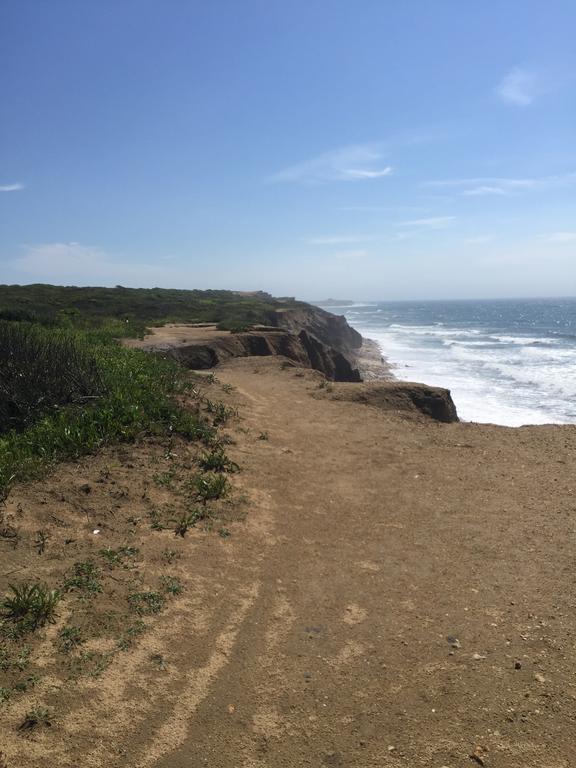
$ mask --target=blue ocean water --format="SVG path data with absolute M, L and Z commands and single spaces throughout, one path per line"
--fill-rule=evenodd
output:
M 451 390 L 460 416 L 464 420 L 515 426 L 548 423 L 576 423 L 576 298 L 558 299 L 404 302 L 377 302 L 330 309 L 336 313 L 345 314 L 350 324 L 367 337 L 376 340 L 391 364 L 397 378 L 447 387 Z

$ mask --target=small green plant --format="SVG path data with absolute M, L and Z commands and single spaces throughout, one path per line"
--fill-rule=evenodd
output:
M 47 623 L 54 623 L 56 616 L 56 608 L 61 598 L 59 590 L 50 590 L 45 585 L 25 583 L 20 585 L 10 585 L 11 595 L 6 596 L 2 602 L 3 615 L 8 621 L 15 622 L 22 631 L 33 631 Z
M 0 687 L 0 704 L 7 702 L 11 698 L 12 692 L 11 688 Z M 2 768 L 2 764 L 0 761 L 0 768 Z M 0 753 L 0 757 L 3 755 Z
M 223 385 L 222 383 L 222 389 L 225 393 L 230 394 L 235 391 L 236 388 L 232 385 L 228 383 L 224 383 Z
M 155 614 L 160 612 L 164 606 L 165 600 L 164 596 L 157 592 L 150 591 L 132 594 L 127 598 L 131 609 L 141 616 Z
M 29 688 L 34 686 L 38 681 L 38 677 L 34 675 L 30 675 L 25 680 L 21 680 L 15 683 L 13 687 L 13 692 L 26 692 Z
M 26 713 L 22 722 L 18 727 L 18 731 L 27 730 L 31 730 L 40 726 L 51 726 L 50 716 L 48 710 L 44 708 L 39 707 Z
M 156 654 L 152 654 L 150 658 L 153 664 L 161 671 L 166 671 L 167 665 L 165 659 L 163 655 L 158 653 L 154 653 Z
M 127 629 L 125 633 L 118 639 L 117 644 L 118 648 L 123 651 L 127 651 L 133 644 L 134 639 L 145 632 L 146 628 L 146 625 L 143 620 L 139 619 Z
M 157 473 L 153 475 L 153 480 L 156 485 L 161 487 L 172 488 L 175 478 L 176 474 L 176 470 L 174 467 L 166 471 Z
M 75 590 L 93 595 L 102 592 L 102 585 L 100 579 L 100 571 L 92 561 L 87 561 L 83 562 L 78 562 L 74 564 L 72 573 L 64 582 L 63 588 L 67 592 Z
M 49 534 L 44 530 L 37 530 L 35 538 L 35 544 L 38 554 L 41 555 L 45 552 L 46 545 L 49 539 Z
M 134 558 L 138 553 L 138 548 L 127 546 L 123 546 L 115 550 L 110 547 L 100 550 L 99 553 L 107 562 L 110 567 L 120 566 L 129 567 L 131 566 L 125 564 L 125 558 Z
M 231 532 L 228 528 L 224 527 L 223 527 L 218 530 L 218 535 L 222 538 L 228 538 L 231 536 Z
M 226 496 L 230 490 L 230 484 L 228 480 L 224 475 L 215 473 L 205 473 L 194 478 L 193 485 L 197 498 L 205 503 L 211 500 L 215 500 Z
M 175 535 L 184 538 L 189 529 L 195 525 L 196 519 L 194 513 L 186 513 L 182 514 L 179 518 L 175 519 L 175 526 L 174 531 Z
M 95 678 L 99 677 L 102 673 L 110 664 L 112 657 L 112 653 L 104 653 L 88 650 L 82 650 L 79 655 L 73 658 L 71 665 L 71 669 L 73 677 L 88 676 Z
M 178 578 L 170 576 L 162 576 L 160 580 L 165 591 L 173 596 L 181 594 L 183 590 L 183 586 Z
M 227 406 L 223 403 L 213 401 L 205 397 L 204 402 L 208 413 L 212 414 L 214 427 L 224 424 L 233 416 L 237 416 L 238 414 L 236 409 Z
M 175 550 L 171 549 L 167 549 L 162 552 L 161 557 L 163 561 L 168 564 L 172 564 L 174 560 L 181 557 L 181 554 Z
M 14 658 L 9 654 L 7 648 L 0 648 L 0 671 L 6 672 L 12 669 L 22 671 L 28 666 L 31 650 L 30 646 L 24 646 L 19 649 L 19 654 Z
M 164 526 L 161 521 L 160 514 L 157 509 L 153 509 L 147 514 L 150 519 L 150 525 L 152 530 L 157 530 L 159 531 L 164 529 Z
M 203 453 L 198 462 L 200 467 L 205 471 L 220 472 L 235 472 L 239 470 L 239 466 L 227 456 L 221 445 L 212 449 L 212 451 Z
M 62 628 L 58 634 L 59 640 L 59 647 L 62 652 L 68 653 L 79 646 L 84 642 L 84 639 L 79 628 L 71 625 Z

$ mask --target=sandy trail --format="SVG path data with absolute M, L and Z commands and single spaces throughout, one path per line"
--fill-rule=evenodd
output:
M 24 766 L 43 766 L 49 753 L 59 766 L 260 768 L 342 766 L 463 767 L 475 764 L 513 768 L 568 768 L 573 765 L 576 727 L 576 633 L 574 542 L 576 503 L 576 429 L 569 427 L 502 428 L 464 424 L 445 424 L 388 413 L 353 402 L 333 401 L 315 372 L 282 367 L 279 359 L 248 358 L 231 362 L 216 372 L 220 381 L 234 386 L 242 415 L 230 452 L 243 468 L 235 481 L 251 500 L 247 519 L 226 542 L 209 535 L 196 543 L 194 585 L 143 641 L 142 652 L 115 664 L 101 680 L 79 685 L 71 710 L 56 731 L 26 743 Z M 166 654 L 168 669 L 152 678 L 147 660 L 152 650 Z
M 282 766 L 466 766 L 473 752 L 488 765 L 561 767 L 572 765 L 576 710 L 574 585 L 576 578 L 573 564 L 575 429 L 510 429 L 409 421 L 359 405 L 312 398 L 319 384 L 315 374 L 281 370 L 278 361 L 236 361 L 217 373 L 220 379 L 237 387 L 244 400 L 243 423 L 250 436 L 266 430 L 269 440 L 247 439 L 241 457 L 244 484 L 257 490 L 265 504 L 252 510 L 253 524 L 264 514 L 268 531 L 258 577 L 258 593 L 242 620 L 229 656 L 203 700 L 193 707 L 178 744 L 155 764 L 162 768 L 197 766 L 260 768 Z

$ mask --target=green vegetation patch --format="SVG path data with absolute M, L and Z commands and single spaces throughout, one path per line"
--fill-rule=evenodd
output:
M 53 623 L 56 618 L 56 609 L 61 597 L 59 590 L 52 590 L 43 585 L 34 583 L 23 583 L 19 585 L 10 585 L 10 593 L 2 599 L 1 607 L 4 620 L 13 624 L 15 628 L 15 634 L 20 635 L 32 631 L 48 623 Z
M 86 594 L 93 595 L 102 592 L 101 573 L 98 567 L 90 560 L 85 562 L 78 562 L 74 564 L 71 574 L 65 579 L 63 587 L 66 592 L 76 591 Z
M 189 439 L 211 441 L 215 430 L 205 417 L 179 407 L 175 400 L 176 396 L 193 389 L 185 371 L 177 364 L 140 351 L 122 348 L 112 339 L 95 338 L 90 334 L 24 326 L 15 330 L 12 323 L 0 323 L 0 351 L 7 342 L 14 347 L 19 340 L 24 348 L 11 354 L 17 360 L 7 374 L 0 366 L 0 400 L 4 403 L 0 412 L 0 499 L 6 496 L 13 483 L 38 477 L 56 461 L 77 458 L 112 442 L 132 441 L 139 435 L 149 433 L 169 434 L 178 433 Z M 39 367 L 25 364 L 30 352 L 28 344 L 44 349 L 45 360 L 55 348 L 63 360 L 57 360 L 51 373 L 42 381 Z M 74 382 L 69 374 L 79 361 L 84 367 L 84 373 L 79 373 Z
M 127 598 L 131 609 L 139 615 L 149 615 L 159 613 L 164 606 L 165 598 L 162 594 L 154 591 L 147 591 L 149 592 L 134 593 Z

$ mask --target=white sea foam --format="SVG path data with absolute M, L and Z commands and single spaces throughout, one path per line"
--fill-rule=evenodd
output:
M 348 318 L 365 336 L 375 339 L 394 368 L 395 375 L 402 380 L 418 381 L 450 388 L 461 419 L 513 426 L 550 423 L 576 423 L 576 346 L 561 347 L 562 342 L 555 338 L 503 333 L 492 334 L 479 329 L 432 325 L 404 325 L 398 322 L 383 327 L 364 313 L 361 318 Z

